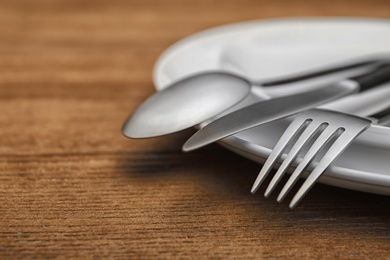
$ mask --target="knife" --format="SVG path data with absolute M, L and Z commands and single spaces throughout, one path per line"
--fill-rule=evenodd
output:
M 210 123 L 199 130 L 191 137 L 187 141 L 183 147 L 183 151 L 189 151 L 194 150 L 234 134 L 272 121 L 283 118 L 320 105 L 356 92 L 368 90 L 379 84 L 390 80 L 390 64 L 383 64 L 370 72 L 360 76 L 344 80 L 327 88 L 323 88 L 289 96 L 276 98 L 254 104 L 243 108 L 226 115 Z

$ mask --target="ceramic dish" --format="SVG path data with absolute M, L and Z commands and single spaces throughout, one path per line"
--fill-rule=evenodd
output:
M 257 21 L 228 25 L 198 33 L 180 41 L 164 52 L 156 63 L 154 71 L 154 80 L 157 90 L 161 90 L 174 81 L 192 74 L 212 70 L 222 70 L 237 73 L 253 81 L 263 82 L 301 73 L 358 57 L 381 53 L 390 53 L 390 20 L 376 19 L 330 18 L 296 18 L 289 19 Z M 356 190 L 386 195 L 390 195 L 390 127 L 374 126 L 359 137 L 337 160 L 320 179 L 320 182 L 335 186 Z M 247 130 L 218 142 L 223 146 L 243 156 L 262 163 L 269 154 L 290 120 L 286 119 Z M 369 102 L 371 96 L 381 96 L 389 100 L 383 93 L 389 93 L 390 83 L 369 94 L 347 98 L 342 102 L 337 102 L 332 106 L 338 109 L 357 114 L 362 113 L 359 102 L 370 104 L 362 108 L 367 115 L 375 105 Z M 272 97 L 272 91 L 261 89 L 249 96 L 241 105 L 258 100 L 265 96 Z M 388 101 L 381 100 L 382 105 Z

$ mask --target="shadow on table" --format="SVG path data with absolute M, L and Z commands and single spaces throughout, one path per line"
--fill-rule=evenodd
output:
M 280 190 L 275 190 L 269 199 L 262 197 L 265 187 L 261 187 L 255 195 L 250 194 L 250 188 L 257 175 L 261 165 L 241 157 L 215 144 L 190 153 L 181 153 L 181 146 L 188 136 L 187 132 L 174 137 L 164 137 L 170 140 L 158 150 L 132 154 L 127 162 L 124 162 L 127 175 L 144 181 L 145 186 L 158 186 L 168 182 L 184 196 L 191 196 L 192 203 L 214 207 L 230 214 L 234 207 L 234 214 L 241 214 L 242 218 L 251 223 L 251 228 L 255 228 L 257 223 L 269 219 L 294 225 L 294 231 L 311 225 L 316 228 L 320 227 L 327 227 L 337 234 L 337 226 L 348 226 L 351 233 L 386 237 L 390 232 L 390 217 L 389 197 L 343 189 L 317 183 L 297 207 L 293 210 L 288 209 L 288 205 L 295 191 L 291 191 L 289 195 L 282 204 L 276 203 L 276 197 Z M 178 195 L 177 200 L 182 199 Z M 299 182 L 296 187 L 300 186 Z

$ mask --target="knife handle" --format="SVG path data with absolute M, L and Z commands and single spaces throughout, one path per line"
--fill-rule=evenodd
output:
M 351 69 L 361 67 L 380 62 L 381 60 L 377 59 L 373 59 L 371 60 L 361 61 L 359 62 L 341 65 L 316 71 L 306 74 L 299 75 L 282 79 L 267 82 L 261 83 L 262 88 L 263 87 L 269 87 L 286 84 L 295 82 L 309 79 L 334 73 Z
M 386 64 L 380 66 L 376 69 L 375 70 L 360 76 L 354 77 L 349 79 L 358 83 L 360 87 L 360 92 L 368 90 L 376 86 L 381 83 L 383 83 L 387 81 L 390 81 L 390 64 L 386 62 Z

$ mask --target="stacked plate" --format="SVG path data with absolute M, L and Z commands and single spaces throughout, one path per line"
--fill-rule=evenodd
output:
M 241 75 L 255 82 L 265 82 L 303 73 L 356 58 L 390 52 L 390 21 L 377 19 L 325 18 L 305 18 L 247 22 L 220 27 L 199 33 L 180 41 L 164 52 L 155 65 L 154 79 L 157 90 L 163 89 L 171 83 L 195 73 L 213 70 L 219 70 L 231 72 Z M 320 179 L 320 182 L 340 187 L 390 196 L 390 127 L 374 126 L 364 133 L 345 151 Z M 221 145 L 243 156 L 261 163 L 266 159 L 290 120 L 286 119 L 256 127 L 219 141 Z M 370 93 L 357 94 L 334 103 L 333 108 L 353 113 L 370 113 L 370 109 L 377 110 L 374 103 L 370 103 L 371 98 L 390 88 L 390 83 Z M 255 88 L 253 92 L 240 106 L 261 100 L 266 96 L 272 98 L 279 92 L 271 88 Z M 288 95 L 293 88 L 283 88 L 283 95 Z M 346 75 L 332 75 L 335 82 Z M 321 84 L 321 82 L 312 81 L 307 84 Z M 361 103 L 368 103 L 362 107 Z

